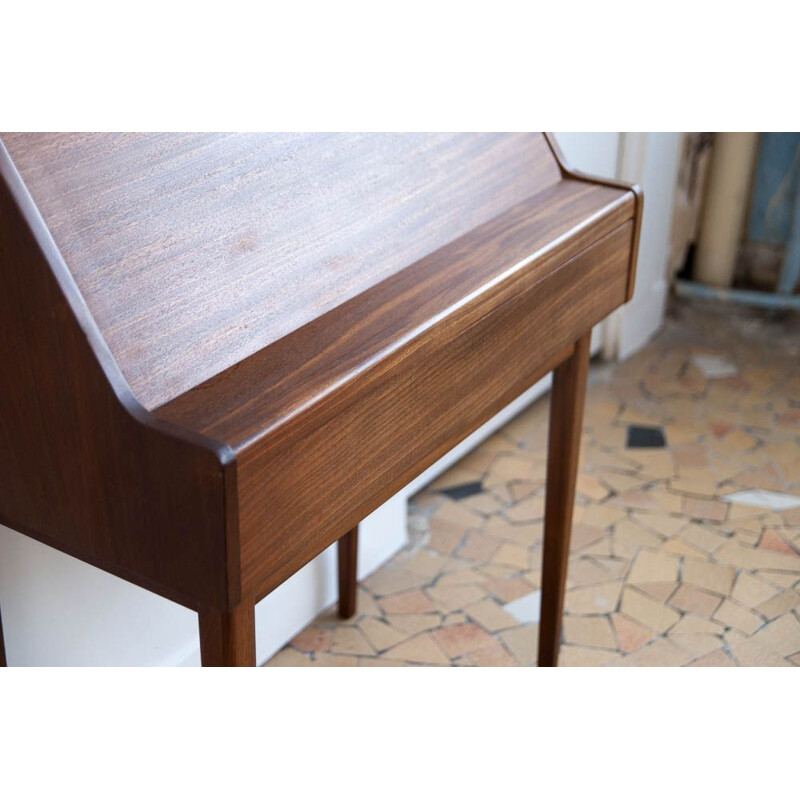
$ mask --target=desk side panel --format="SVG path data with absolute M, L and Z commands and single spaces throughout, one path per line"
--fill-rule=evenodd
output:
M 532 266 L 527 281 L 516 275 L 516 294 L 495 306 L 480 298 L 377 364 L 362 379 L 343 386 L 238 455 L 243 592 L 262 597 L 336 539 L 570 354 L 574 341 L 625 301 L 634 223 L 628 222 L 539 280 Z
M 29 223 L 29 215 L 20 208 L 21 187 L 12 188 L 14 177 L 6 171 L 0 181 L 0 478 L 0 522 L 103 569 L 194 608 L 199 602 L 225 607 L 229 600 L 226 573 L 224 469 L 216 453 L 143 424 L 116 396 L 67 297 Z

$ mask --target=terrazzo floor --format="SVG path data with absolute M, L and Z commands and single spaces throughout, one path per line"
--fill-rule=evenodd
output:
M 659 336 L 621 365 L 592 365 L 587 400 L 560 659 L 560 666 L 800 666 L 800 317 L 771 318 L 763 313 L 682 301 L 673 307 Z M 411 500 L 410 545 L 361 583 L 357 618 L 343 622 L 329 609 L 270 661 L 267 666 L 534 666 L 537 642 L 548 402 L 545 396 Z

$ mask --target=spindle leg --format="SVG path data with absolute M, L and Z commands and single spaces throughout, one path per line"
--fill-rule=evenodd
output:
M 337 546 L 338 568 L 339 608 L 339 618 L 346 619 L 353 617 L 356 612 L 358 537 L 358 525 L 338 540 Z
M 539 633 L 538 666 L 557 666 L 573 511 L 590 349 L 590 332 L 577 341 L 572 355 L 554 370 L 551 394 L 542 576 L 541 613 Z
M 209 608 L 202 608 L 198 611 L 201 652 L 201 662 L 203 666 L 214 666 L 239 667 L 256 666 L 254 602 L 250 601 L 242 601 L 239 605 L 226 612 L 222 612 Z

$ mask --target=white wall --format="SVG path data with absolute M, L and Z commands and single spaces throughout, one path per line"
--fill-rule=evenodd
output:
M 194 665 L 200 663 L 196 613 L 8 529 L 0 525 L 0 600 L 8 661 L 10 665 L 105 666 L 138 665 Z M 330 548 L 256 606 L 257 656 L 262 662 L 335 599 L 336 583 L 335 548 Z M 406 496 L 395 496 L 361 523 L 359 575 L 367 575 L 406 543 Z
M 9 664 L 16 665 L 190 665 L 199 663 L 199 646 L 195 613 L 0 526 L 0 598 Z M 335 548 L 330 548 L 258 605 L 256 615 L 258 660 L 265 660 L 335 599 Z M 544 379 L 362 523 L 359 575 L 366 575 L 393 554 L 406 542 L 406 505 L 408 496 L 423 486 L 544 391 L 550 383 Z M 556 136 L 573 167 L 595 174 L 613 176 L 619 171 L 620 133 L 560 133 Z M 657 265 L 666 257 L 667 241 L 655 228 L 648 235 L 648 256 L 640 261 L 651 265 L 637 283 L 637 291 L 648 295 L 647 282 L 658 282 Z M 669 172 L 654 162 L 642 183 L 656 186 Z M 651 152 L 669 154 L 670 142 L 658 139 Z M 651 216 L 663 211 L 667 193 L 661 200 L 646 200 L 657 209 Z
M 571 167 L 587 173 L 603 177 L 613 178 L 617 177 L 621 133 L 613 132 L 582 133 L 566 132 L 560 132 L 555 135 L 565 157 Z
M 667 273 L 670 239 L 670 228 L 680 153 L 680 133 L 634 133 L 624 135 L 621 141 L 620 178 L 640 184 L 644 192 L 645 200 L 640 242 L 635 291 L 632 301 L 619 311 L 615 323 L 617 340 L 615 344 L 616 353 L 622 361 L 641 348 L 661 325 L 669 287 Z

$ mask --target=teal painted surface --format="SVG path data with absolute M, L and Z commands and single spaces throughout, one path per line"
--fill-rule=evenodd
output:
M 748 240 L 757 243 L 776 245 L 786 245 L 791 237 L 800 172 L 800 133 L 761 133 L 758 157 L 754 179 L 747 233 Z
M 785 254 L 777 286 L 777 292 L 784 294 L 792 294 L 800 285 L 800 194 L 796 199 L 794 207 L 790 238 Z

